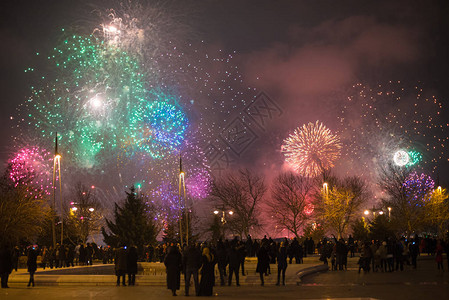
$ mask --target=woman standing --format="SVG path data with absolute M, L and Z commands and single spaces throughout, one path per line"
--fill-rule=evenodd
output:
M 285 273 L 288 265 L 287 262 L 287 250 L 284 244 L 284 242 L 280 242 L 280 247 L 277 253 L 277 257 L 278 271 L 277 281 L 276 285 L 279 286 L 280 284 L 280 280 L 281 274 L 282 272 L 282 285 L 285 285 Z
M 264 244 L 259 250 L 257 254 L 258 261 L 256 269 L 256 273 L 260 273 L 261 286 L 264 286 L 264 274 L 267 274 L 268 269 L 270 260 L 267 249 L 268 246 L 265 242 Z
M 212 296 L 213 292 L 213 288 L 215 279 L 214 274 L 215 260 L 214 255 L 210 253 L 210 249 L 208 247 L 204 247 L 202 254 L 202 260 L 201 277 L 199 291 L 199 296 Z
M 182 266 L 182 257 L 177 247 L 176 246 L 172 246 L 168 248 L 168 253 L 165 258 L 164 263 L 166 267 L 167 276 L 166 278 L 167 284 L 167 288 L 171 290 L 173 296 L 177 296 L 176 291 L 180 289 L 180 277 Z
M 37 256 L 38 254 L 36 249 L 33 245 L 29 250 L 28 254 L 27 263 L 28 271 L 30 275 L 30 278 L 27 286 L 30 287 L 30 285 L 35 286 L 34 277 L 34 273 L 36 272 L 37 268 Z

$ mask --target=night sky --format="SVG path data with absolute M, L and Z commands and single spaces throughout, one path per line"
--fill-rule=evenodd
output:
M 195 43 L 202 41 L 205 48 L 212 52 L 218 49 L 233 56 L 233 63 L 237 65 L 246 85 L 269 96 L 278 109 L 277 114 L 261 127 L 253 122 L 250 126 L 257 137 L 249 147 L 234 157 L 234 166 L 245 166 L 263 172 L 269 178 L 285 168 L 280 146 L 289 133 L 306 123 L 320 120 L 334 132 L 342 131 L 338 118 L 350 95 L 354 95 L 353 86 L 359 83 L 372 87 L 401 81 L 390 88 L 423 86 L 426 95 L 436 97 L 443 106 L 437 122 L 447 126 L 437 134 L 441 141 L 448 137 L 449 73 L 449 13 L 447 1 L 267 1 L 263 0 L 245 1 L 204 0 L 200 1 L 172 1 L 167 4 L 161 1 L 156 3 L 169 15 L 179 16 L 178 22 L 186 26 L 186 34 L 179 37 L 179 43 Z M 1 95 L 0 110 L 1 130 L 0 157 L 4 164 L 14 151 L 14 144 L 11 137 L 18 133 L 10 128 L 16 124 L 17 115 L 16 108 L 30 96 L 30 86 L 34 83 L 23 70 L 37 64 L 35 52 L 48 53 L 59 41 L 61 28 L 70 28 L 79 32 L 89 33 L 101 23 L 93 11 L 112 7 L 120 2 L 102 1 L 18 1 L 2 1 L 1 8 L 2 14 L 0 32 L 1 46 Z M 448 182 L 449 166 L 447 153 L 433 153 L 425 151 L 424 160 L 442 156 L 430 171 L 443 182 Z M 365 165 L 352 168 L 346 161 L 364 160 L 370 153 L 359 156 L 346 149 L 346 157 L 336 164 L 336 171 L 345 174 L 357 174 Z M 222 127 L 226 127 L 230 120 L 213 120 Z M 412 97 L 401 109 L 414 106 Z M 363 114 L 354 105 L 351 115 Z M 369 120 L 350 125 L 363 127 Z M 242 115 L 236 112 L 228 114 L 231 118 Z M 388 112 L 388 103 L 382 106 Z M 420 138 L 421 145 L 427 143 Z M 438 144 L 434 138 L 431 143 Z

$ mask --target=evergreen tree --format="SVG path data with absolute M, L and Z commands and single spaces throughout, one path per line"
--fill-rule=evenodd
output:
M 359 218 L 361 219 L 356 219 L 352 225 L 353 238 L 356 240 L 362 241 L 366 241 L 368 240 L 369 232 L 369 225 L 366 223 L 364 218 Z
M 104 242 L 109 245 L 115 247 L 122 245 L 136 245 L 139 251 L 143 251 L 144 245 L 155 243 L 157 230 L 154 220 L 148 217 L 147 207 L 141 196 L 136 193 L 134 187 L 131 187 L 130 192 L 126 192 L 127 198 L 124 204 L 120 207 L 116 202 L 114 212 L 114 221 L 106 219 L 107 231 L 103 226 L 102 231 Z
M 391 228 L 391 225 L 389 221 L 387 216 L 383 215 L 379 215 L 374 218 L 369 227 L 369 238 L 372 240 L 386 240 L 387 238 L 394 237 L 394 232 Z
M 176 243 L 180 242 L 178 233 L 179 223 L 176 219 L 168 219 L 165 227 L 163 230 L 163 236 L 162 238 L 164 243 Z

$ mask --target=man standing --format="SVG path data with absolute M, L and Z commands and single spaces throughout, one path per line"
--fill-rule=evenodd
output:
M 192 275 L 193 277 L 195 288 L 195 293 L 197 296 L 199 289 L 198 271 L 201 266 L 202 262 L 202 255 L 198 247 L 191 245 L 186 248 L 188 249 L 183 254 L 183 266 L 185 277 L 185 295 L 189 297 L 189 293 L 190 281 Z
M 242 276 L 246 276 L 245 271 L 244 265 L 247 253 L 246 252 L 246 248 L 244 244 L 240 241 L 238 241 L 237 244 L 237 250 L 239 254 L 241 268 L 242 272 Z
M 240 260 L 241 262 L 240 256 L 236 247 L 237 247 L 237 241 L 234 240 L 231 244 L 228 257 L 229 257 L 229 270 L 228 285 L 230 286 L 232 282 L 232 275 L 235 274 L 236 281 L 236 285 L 240 287 L 239 280 L 239 276 Z
M 419 254 L 419 250 L 418 241 L 415 237 L 409 244 L 409 251 L 413 268 L 416 269 L 417 267 L 417 257 Z
M 127 251 L 126 246 L 122 247 L 121 247 L 116 250 L 115 258 L 114 263 L 115 261 L 115 272 L 117 277 L 117 281 L 116 285 L 120 287 L 120 279 L 122 279 L 122 285 L 126 287 L 126 282 L 127 262 Z
M 224 286 L 225 284 L 226 269 L 228 262 L 228 257 L 227 250 L 224 244 L 221 239 L 220 239 L 217 244 L 216 257 L 217 255 L 217 262 L 220 278 L 221 286 Z
M 1 284 L 1 288 L 9 288 L 8 283 L 9 274 L 12 272 L 13 266 L 12 257 L 12 253 L 10 249 L 7 245 L 3 245 L 0 249 L 0 268 Z

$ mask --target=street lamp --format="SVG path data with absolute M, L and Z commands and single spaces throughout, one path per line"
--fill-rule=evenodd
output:
M 185 173 L 183 172 L 182 165 L 182 157 L 180 152 L 179 163 L 180 168 L 179 171 L 179 199 L 181 208 L 180 211 L 179 226 L 180 232 L 180 236 L 181 246 L 183 243 L 183 218 L 185 215 L 186 233 L 186 243 L 188 246 L 189 242 L 189 214 L 186 195 L 185 178 Z M 185 214 L 183 213 L 185 210 Z
M 387 207 L 389 214 L 388 212 L 388 217 L 390 220 L 391 216 L 391 210 L 392 208 L 391 207 Z
M 368 216 L 369 214 L 369 210 L 365 210 L 364 213 L 364 215 Z
M 225 224 L 226 222 L 226 211 L 223 209 L 221 210 L 222 214 L 221 220 L 222 224 Z M 214 210 L 213 214 L 217 215 L 221 212 L 218 210 Z M 231 210 L 227 212 L 230 216 L 232 216 L 234 212 Z
M 90 207 L 89 203 L 80 203 L 72 202 L 69 204 L 73 206 L 70 209 L 72 214 L 75 215 L 76 213 L 77 220 L 78 218 L 81 223 L 82 237 L 86 239 L 86 241 L 82 242 L 86 242 L 88 237 L 89 235 L 89 222 L 92 218 L 91 214 L 95 211 L 95 207 Z
M 324 182 L 323 185 L 323 192 L 327 200 L 328 196 L 328 183 Z
M 53 246 L 54 250 L 56 247 L 56 230 L 55 226 L 56 220 L 55 221 L 56 215 L 56 178 L 59 182 L 60 202 L 61 224 L 61 246 L 63 243 L 63 216 L 62 193 L 61 170 L 61 156 L 58 151 L 58 136 L 56 131 L 55 140 L 54 165 L 53 168 L 53 179 L 52 183 L 53 191 L 53 207 L 55 214 L 53 218 L 52 226 Z
M 220 214 L 220 212 L 221 210 L 222 215 L 220 220 L 221 220 L 222 225 L 223 229 L 223 237 L 224 235 L 224 225 L 227 223 L 226 218 L 226 210 L 222 209 L 220 210 L 214 210 L 213 213 L 216 215 Z M 230 209 L 227 213 L 231 216 L 235 213 L 231 210 Z

